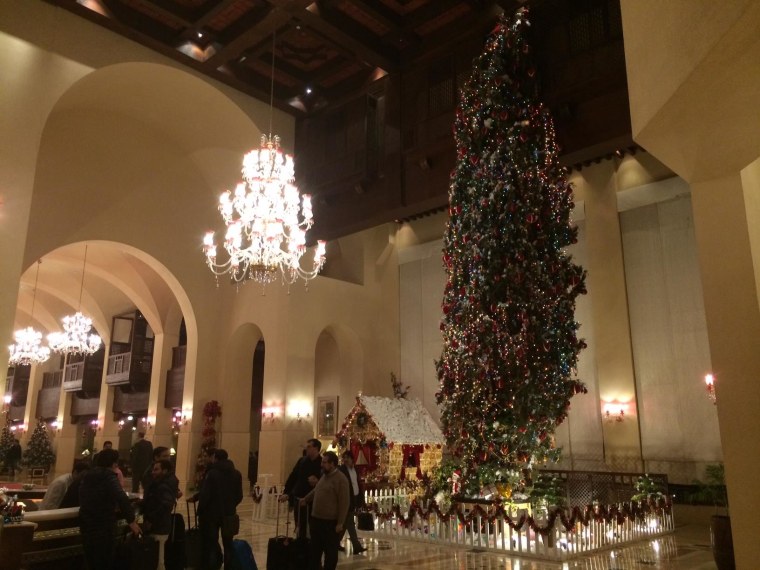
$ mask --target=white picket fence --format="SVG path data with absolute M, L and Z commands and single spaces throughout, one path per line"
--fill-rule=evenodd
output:
M 571 521 L 572 512 L 565 512 L 565 519 L 570 525 L 566 527 L 559 515 L 555 517 L 550 528 L 547 514 L 532 517 L 528 505 L 519 505 L 500 510 L 493 505 L 458 503 L 444 513 L 431 502 L 415 503 L 415 498 L 402 489 L 384 489 L 365 492 L 365 501 L 374 518 L 374 536 L 449 544 L 561 561 L 605 549 L 622 547 L 634 542 L 653 538 L 674 532 L 674 524 L 672 508 L 650 508 L 637 504 L 599 506 L 592 512 L 576 513 L 575 522 Z M 253 520 L 276 519 L 278 500 L 283 491 L 283 484 L 254 486 Z
M 605 549 L 621 546 L 673 532 L 674 527 L 672 508 L 647 509 L 644 505 L 617 505 L 598 508 L 584 517 L 577 516 L 575 522 L 567 529 L 558 515 L 550 526 L 546 514 L 530 519 L 528 506 L 511 507 L 505 512 L 493 506 L 458 503 L 444 514 L 431 503 L 416 503 L 404 490 L 382 490 L 365 493 L 366 501 L 373 516 L 376 535 L 405 539 L 452 544 L 487 550 L 504 551 L 520 555 L 552 560 L 565 560 Z M 620 513 L 633 510 L 638 516 L 615 516 L 615 510 Z M 569 524 L 571 513 L 566 513 L 566 520 Z

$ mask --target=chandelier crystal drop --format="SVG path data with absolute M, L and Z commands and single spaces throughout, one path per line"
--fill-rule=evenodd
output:
M 217 276 L 228 274 L 233 282 L 239 283 L 249 279 L 262 284 L 272 283 L 279 275 L 284 283 L 292 284 L 299 278 L 307 281 L 317 276 L 325 261 L 325 241 L 319 241 L 314 249 L 314 257 L 310 266 L 302 267 L 301 259 L 306 252 L 306 231 L 314 224 L 310 195 L 300 195 L 294 181 L 294 158 L 280 150 L 280 137 L 261 135 L 261 147 L 244 155 L 242 172 L 243 180 L 233 192 L 227 191 L 221 194 L 218 207 L 227 228 L 223 245 L 229 257 L 226 261 L 218 263 L 214 232 L 208 232 L 203 240 L 207 266 Z
M 14 339 L 15 343 L 9 346 L 10 356 L 8 361 L 10 366 L 40 364 L 48 360 L 50 356 L 50 349 L 41 344 L 42 334 L 34 329 L 31 325 L 27 327 L 19 330 L 14 333 Z M 36 302 L 36 291 L 38 283 L 40 265 L 42 261 L 38 260 L 33 293 L 32 307 L 30 317 L 33 322 L 34 316 L 34 310 Z
M 13 366 L 37 364 L 43 363 L 49 359 L 50 355 L 50 348 L 41 345 L 42 334 L 31 326 L 26 328 L 18 330 L 14 333 L 14 339 L 15 343 L 9 346 L 10 355 L 9 364 Z
M 55 352 L 63 354 L 78 355 L 91 355 L 99 349 L 101 344 L 101 337 L 96 334 L 91 334 L 92 324 L 92 319 L 83 315 L 81 312 L 77 312 L 73 315 L 65 316 L 62 321 L 64 332 L 58 332 L 49 334 L 47 338 L 50 348 Z

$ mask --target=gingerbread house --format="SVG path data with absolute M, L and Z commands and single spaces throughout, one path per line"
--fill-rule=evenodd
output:
M 352 452 L 357 468 L 368 483 L 386 483 L 394 484 L 400 481 L 422 479 L 441 463 L 444 438 L 440 429 L 423 405 L 417 399 L 391 398 L 359 395 L 336 436 L 336 444 L 342 449 L 347 449 Z

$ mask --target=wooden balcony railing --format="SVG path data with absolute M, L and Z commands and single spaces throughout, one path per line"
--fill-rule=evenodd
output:
M 106 383 L 110 385 L 118 385 L 130 383 L 129 382 L 131 359 L 131 352 L 124 353 L 113 355 L 109 357 L 106 378 Z

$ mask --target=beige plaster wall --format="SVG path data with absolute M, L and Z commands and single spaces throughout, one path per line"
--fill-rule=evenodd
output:
M 313 424 L 293 421 L 291 404 L 313 406 L 315 349 L 323 330 L 336 331 L 344 382 L 351 392 L 387 393 L 387 370 L 398 368 L 397 270 L 393 252 L 386 252 L 389 228 L 384 227 L 349 237 L 364 253 L 362 286 L 322 277 L 305 288 L 269 286 L 264 297 L 254 285 L 237 288 L 216 282 L 204 266 L 200 245 L 205 229 L 222 225 L 215 207 L 219 191 L 237 182 L 242 152 L 258 144 L 257 122 L 268 121 L 268 106 L 201 77 L 134 44 L 42 2 L 3 2 L 0 45 L 3 68 L 14 81 L 0 92 L 0 104 L 14 112 L 1 115 L 0 130 L 4 146 L 0 166 L 5 238 L 0 246 L 4 262 L 0 303 L 0 330 L 10 337 L 21 268 L 64 244 L 85 241 L 106 242 L 141 259 L 166 282 L 177 300 L 189 330 L 184 409 L 192 420 L 180 433 L 178 474 L 183 481 L 191 479 L 202 423 L 201 407 L 212 398 L 222 402 L 221 441 L 244 470 L 249 446 L 250 360 L 258 337 L 267 340 L 264 401 L 280 401 L 286 414 L 261 436 L 261 472 L 270 472 L 277 481 L 293 461 L 303 440 L 313 434 Z M 275 125 L 287 146 L 293 135 L 293 119 L 275 112 Z M 178 315 L 161 314 L 154 326 L 160 333 L 170 320 L 175 328 Z M 155 394 L 152 406 L 160 406 L 161 394 Z

